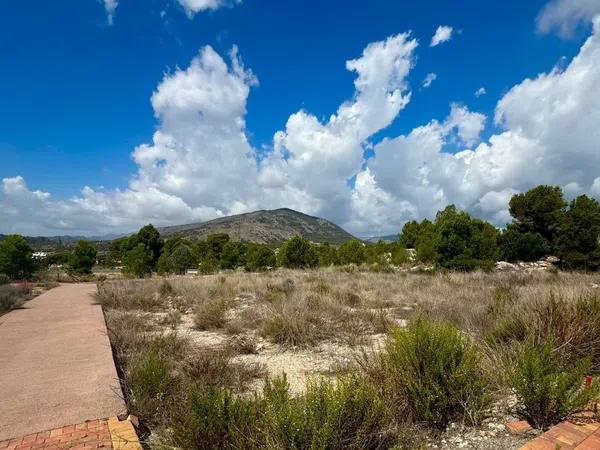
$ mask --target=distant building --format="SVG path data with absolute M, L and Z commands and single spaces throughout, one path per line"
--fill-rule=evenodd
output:
M 186 275 L 198 275 L 199 271 L 198 269 L 187 269 L 186 271 Z
M 44 259 L 48 257 L 48 253 L 46 252 L 34 252 L 32 255 L 33 258 L 39 260 Z

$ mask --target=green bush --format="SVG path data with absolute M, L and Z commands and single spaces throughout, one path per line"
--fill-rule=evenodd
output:
M 207 450 L 218 449 L 252 449 L 265 448 L 260 441 L 263 436 L 260 432 L 261 403 L 255 398 L 245 398 L 234 395 L 230 390 L 223 388 L 211 388 L 202 391 L 192 388 L 189 393 L 187 401 L 175 411 L 169 427 L 171 440 L 168 444 L 175 448 Z
M 96 246 L 89 242 L 81 239 L 76 245 L 73 251 L 69 256 L 68 261 L 68 271 L 73 274 L 79 274 L 83 275 L 92 273 L 92 269 L 96 263 L 97 254 L 97 250 Z
M 593 399 L 597 397 L 599 392 L 598 385 L 590 388 L 584 387 L 583 382 L 584 378 L 589 372 L 591 364 L 591 358 L 584 358 L 575 363 L 567 363 L 554 349 L 553 341 L 549 341 L 542 345 L 536 345 L 533 339 L 529 339 L 525 344 L 520 352 L 514 369 L 509 378 L 521 405 L 521 413 L 534 427 L 545 429 L 554 424 L 559 422 L 576 410 L 584 407 Z
M 129 379 L 129 385 L 131 396 L 130 406 L 134 414 L 144 418 L 149 426 L 158 421 L 161 415 L 161 409 L 165 408 L 164 402 L 174 385 L 174 380 L 171 374 L 168 362 L 165 356 L 161 355 L 157 352 L 149 349 L 138 361 L 133 367 Z
M 341 449 L 347 448 L 356 449 L 376 449 L 385 448 L 390 442 L 390 435 L 389 431 L 390 417 L 386 404 L 377 391 L 374 386 L 355 374 L 350 374 L 343 376 L 339 376 L 335 382 L 326 378 L 308 381 L 306 393 L 303 400 L 306 416 L 307 433 L 308 437 L 305 448 L 313 448 L 326 449 L 330 448 Z
M 318 266 L 319 262 L 319 258 L 317 252 L 308 239 L 303 238 L 300 236 L 294 236 L 283 244 L 279 250 L 277 257 L 278 259 L 278 264 L 287 268 L 313 268 Z
M 486 384 L 479 365 L 481 357 L 479 352 L 472 342 L 457 329 L 449 324 L 418 318 L 406 330 L 398 329 L 391 331 L 384 349 L 377 358 L 375 371 L 383 388 L 397 405 L 405 408 L 413 420 L 444 428 L 451 420 L 460 419 L 472 424 L 477 423 L 481 418 L 481 414 L 489 400 L 485 394 Z

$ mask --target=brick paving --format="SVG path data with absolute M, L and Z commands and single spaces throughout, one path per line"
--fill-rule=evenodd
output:
M 7 440 L 0 442 L 0 450 L 96 450 L 100 449 L 107 450 L 142 450 L 135 429 L 129 420 L 120 421 L 115 417 L 109 419 L 90 420 L 80 424 L 66 426 L 47 431 L 35 433 L 19 438 Z
M 600 450 L 600 423 L 593 421 L 586 423 L 574 423 L 569 421 L 565 421 L 549 429 L 547 432 L 523 446 L 520 450 Z

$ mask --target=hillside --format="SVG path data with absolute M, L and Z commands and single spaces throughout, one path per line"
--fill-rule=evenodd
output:
M 338 244 L 354 238 L 351 234 L 331 222 L 324 219 L 311 216 L 286 208 L 272 210 L 265 210 L 215 219 L 208 222 L 159 228 L 162 237 L 180 236 L 192 239 L 204 239 L 209 235 L 216 233 L 228 233 L 233 240 L 276 245 L 298 234 L 314 242 L 328 242 L 332 244 Z

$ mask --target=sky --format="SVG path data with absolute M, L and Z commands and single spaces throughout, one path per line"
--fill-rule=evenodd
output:
M 0 232 L 33 235 L 98 235 L 130 232 L 149 222 L 158 226 L 196 222 L 254 210 L 287 207 L 332 220 L 360 237 L 397 233 L 406 221 L 432 217 L 450 202 L 501 227 L 511 220 L 506 207 L 511 196 L 540 184 L 560 185 L 569 199 L 582 194 L 600 197 L 600 0 L 409 1 L 294 0 L 62 0 L 58 2 L 6 0 L 0 8 Z

